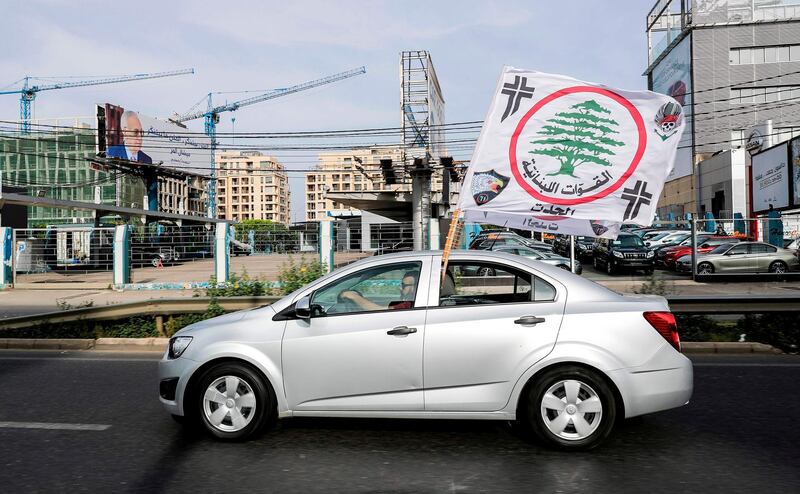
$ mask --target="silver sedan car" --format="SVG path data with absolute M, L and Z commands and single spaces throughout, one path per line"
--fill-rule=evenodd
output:
M 711 251 L 697 255 L 697 273 L 705 275 L 716 273 L 772 273 L 781 274 L 797 270 L 800 266 L 800 261 L 795 251 L 779 248 L 769 244 L 760 242 L 742 242 L 733 244 L 722 244 Z M 680 272 L 691 272 L 691 255 L 680 257 L 676 264 L 676 270 Z
M 453 251 L 446 271 L 442 274 L 442 252 L 399 253 L 367 258 L 334 271 L 267 307 L 233 313 L 192 325 L 176 333 L 159 365 L 160 402 L 177 419 L 223 440 L 242 440 L 259 434 L 277 417 L 348 417 L 513 420 L 548 446 L 571 450 L 593 448 L 610 434 L 617 418 L 638 416 L 688 404 L 693 388 L 693 364 L 681 353 L 675 320 L 662 296 L 623 296 L 555 266 L 514 255 L 483 251 Z M 496 276 L 465 276 L 476 268 L 491 267 Z

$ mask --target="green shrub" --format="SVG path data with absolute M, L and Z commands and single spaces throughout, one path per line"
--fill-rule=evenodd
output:
M 323 276 L 326 272 L 325 266 L 317 260 L 308 260 L 302 255 L 298 263 L 290 256 L 288 262 L 283 264 L 279 273 L 278 278 L 281 285 L 280 289 L 281 295 L 287 295 L 292 292 Z
M 706 315 L 686 314 L 675 314 L 677 328 L 682 341 L 738 341 L 738 336 L 739 332 L 735 326 L 725 325 Z
M 207 296 L 214 297 L 253 296 L 269 295 L 271 291 L 266 282 L 255 279 L 251 279 L 244 269 L 241 275 L 235 273 L 231 273 L 228 283 L 217 283 L 216 277 L 212 276 L 209 281 L 209 286 L 205 291 Z
M 772 312 L 758 315 L 748 314 L 737 322 L 737 331 L 745 334 L 746 340 L 768 344 L 789 353 L 796 353 L 800 348 L 800 319 L 795 312 Z

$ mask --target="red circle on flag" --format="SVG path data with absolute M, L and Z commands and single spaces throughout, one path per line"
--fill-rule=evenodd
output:
M 636 107 L 628 100 L 614 92 L 606 89 L 590 86 L 575 86 L 556 91 L 537 102 L 520 120 L 510 140 L 509 155 L 511 170 L 518 184 L 532 196 L 537 199 L 551 204 L 566 205 L 580 204 L 594 201 L 610 194 L 617 190 L 631 176 L 638 166 L 646 148 L 647 136 L 643 119 Z M 638 146 L 631 162 L 621 177 L 609 187 L 593 195 L 579 198 L 567 199 L 546 196 L 532 187 L 522 176 L 518 168 L 517 155 L 517 143 L 520 135 L 525 126 L 532 116 L 547 104 L 559 98 L 567 95 L 582 92 L 599 94 L 614 100 L 628 110 L 637 128 L 638 140 Z

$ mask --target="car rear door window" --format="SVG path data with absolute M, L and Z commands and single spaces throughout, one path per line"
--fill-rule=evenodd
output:
M 448 267 L 448 272 L 440 292 L 440 306 L 450 306 L 548 301 L 555 300 L 556 290 L 550 283 L 529 273 L 506 266 L 493 263 L 486 263 L 474 262 L 451 262 Z

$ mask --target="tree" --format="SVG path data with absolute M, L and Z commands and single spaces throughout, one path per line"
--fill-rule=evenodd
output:
M 544 125 L 538 134 L 546 137 L 536 139 L 530 142 L 538 147 L 529 153 L 555 157 L 560 163 L 560 170 L 546 175 L 568 175 L 575 178 L 574 169 L 588 162 L 604 166 L 612 166 L 605 156 L 615 156 L 611 147 L 625 146 L 623 142 L 612 139 L 611 135 L 620 133 L 612 128 L 619 125 L 616 121 L 604 116 L 612 112 L 592 99 L 569 107 L 571 111 L 556 113 L 555 117 L 548 120 L 549 125 Z

